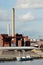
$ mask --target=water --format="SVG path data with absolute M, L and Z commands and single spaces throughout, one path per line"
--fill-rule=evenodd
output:
M 27 61 L 19 62 L 17 61 L 13 62 L 15 61 L 11 62 L 13 61 L 9 62 L 0 62 L 0 65 L 43 65 L 43 59 L 39 59 L 39 60 Z

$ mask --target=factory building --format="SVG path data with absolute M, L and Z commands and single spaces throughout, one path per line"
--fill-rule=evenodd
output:
M 27 36 L 23 36 L 22 34 L 17 34 L 13 36 L 15 37 L 9 36 L 7 35 L 9 34 L 0 34 L 0 46 L 3 47 L 1 46 L 5 47 L 9 47 L 14 46 L 12 47 L 17 46 L 30 46 L 30 42 Z M 13 37 L 13 41 L 12 39 Z
M 7 25 L 7 34 L 0 34 L 0 46 L 10 47 L 9 46 L 11 47 L 12 46 L 30 46 L 30 39 L 29 41 L 28 36 L 24 36 L 21 34 L 15 34 L 15 10 L 16 9 L 12 8 L 12 34 L 13 35 L 9 36 L 10 32 L 10 25 Z

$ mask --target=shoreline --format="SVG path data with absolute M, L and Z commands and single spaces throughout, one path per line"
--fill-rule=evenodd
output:
M 32 60 L 37 59 L 43 59 L 43 52 L 39 50 L 33 50 L 35 49 L 27 51 L 21 51 L 23 52 L 19 51 L 7 51 L 9 50 L 5 51 L 7 50 L 0 51 L 0 62 L 3 61 L 17 61 L 16 57 L 21 57 L 29 55 L 34 59 Z
M 4 61 L 2 62 L 7 61 L 17 61 L 16 57 L 12 58 L 0 58 L 0 62 L 1 62 Z M 34 57 L 33 60 L 29 60 L 27 61 L 31 61 L 39 59 L 43 59 L 42 57 L 36 57 L 38 58 Z

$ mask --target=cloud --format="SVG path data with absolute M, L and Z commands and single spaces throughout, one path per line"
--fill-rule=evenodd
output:
M 33 13 L 27 13 L 22 15 L 21 15 L 17 18 L 21 21 L 30 21 L 35 19 L 35 17 L 31 14 Z
M 11 17 L 8 13 L 8 11 L 3 9 L 0 9 L 0 21 L 10 21 L 11 20 L 10 16 Z
M 17 0 L 16 4 L 16 8 L 43 8 L 43 0 Z

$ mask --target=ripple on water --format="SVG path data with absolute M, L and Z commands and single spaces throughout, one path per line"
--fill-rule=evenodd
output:
M 43 65 L 43 59 L 39 59 L 39 60 L 27 61 L 20 62 L 16 61 L 4 62 L 0 62 L 0 65 Z

